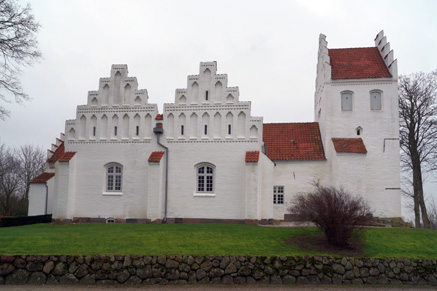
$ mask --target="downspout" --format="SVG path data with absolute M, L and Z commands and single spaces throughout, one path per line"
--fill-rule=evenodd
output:
M 164 211 L 164 217 L 162 221 L 162 223 L 166 223 L 167 219 L 167 215 L 168 195 L 168 164 L 169 158 L 168 160 L 169 151 L 168 147 L 167 147 L 161 143 L 160 142 L 160 136 L 163 132 L 163 130 L 162 123 L 157 123 L 155 129 L 154 127 L 154 132 L 157 136 L 157 141 L 158 145 L 159 145 L 165 149 L 165 184 Z
M 45 215 L 47 215 L 48 207 L 48 189 L 47 182 L 44 183 L 44 184 L 46 188 L 46 199 L 45 203 L 46 201 L 45 206 Z

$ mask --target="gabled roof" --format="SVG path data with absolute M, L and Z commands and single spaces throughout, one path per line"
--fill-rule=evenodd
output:
M 332 138 L 333 143 L 335 149 L 337 153 L 360 153 L 364 154 L 368 152 L 361 138 Z
M 316 122 L 310 123 L 281 123 L 263 124 L 263 140 L 265 143 L 266 155 L 272 160 L 325 160 L 325 156 L 318 123 Z
M 57 161 L 62 162 L 66 162 L 70 161 L 72 157 L 77 153 L 75 152 L 65 152 L 65 148 L 64 143 L 63 141 L 58 147 L 54 153 L 51 158 L 48 159 L 48 162 L 55 162 Z
M 46 182 L 54 176 L 55 176 L 55 173 L 46 173 L 44 172 L 30 180 L 29 183 L 42 183 Z
M 160 162 L 165 152 L 163 151 L 155 151 L 157 152 L 152 152 L 148 160 L 148 162 Z
M 258 162 L 259 160 L 259 151 L 246 151 L 245 162 Z
M 331 68 L 331 79 L 352 79 L 375 78 L 391 78 L 392 76 L 389 71 L 377 48 L 375 47 L 368 47 L 366 48 L 357 48 L 335 49 L 329 49 L 329 53 Z

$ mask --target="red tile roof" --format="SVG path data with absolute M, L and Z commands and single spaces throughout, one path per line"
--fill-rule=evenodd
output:
M 46 182 L 54 176 L 55 176 L 55 173 L 46 173 L 44 172 L 30 180 L 29 183 L 42 183 Z
M 280 123 L 264 124 L 263 129 L 263 141 L 265 142 L 266 154 L 271 160 L 326 160 L 325 156 L 318 123 L 314 122 L 312 123 Z
M 62 142 L 58 147 L 55 152 L 52 156 L 52 157 L 47 160 L 50 162 L 55 162 L 61 158 L 64 155 L 65 151 L 64 143 Z
M 63 141 L 58 147 L 54 153 L 51 158 L 48 159 L 48 162 L 57 162 L 55 161 L 64 162 L 69 162 L 76 152 L 65 152 L 65 148 L 64 143 Z
M 367 153 L 367 151 L 362 139 L 360 138 L 332 138 L 333 143 L 335 149 L 337 153 L 363 153 L 363 154 Z
M 259 160 L 259 151 L 246 151 L 245 162 L 258 162 Z
M 164 118 L 163 119 L 163 114 L 157 114 L 155 120 L 163 120 Z
M 160 162 L 162 158 L 165 153 L 164 151 L 159 151 L 155 152 L 152 152 L 148 160 L 148 162 Z
M 332 79 L 352 79 L 375 78 L 388 78 L 392 77 L 383 60 L 381 55 L 376 47 L 369 47 L 365 48 L 357 48 L 335 49 L 329 49 L 329 53 L 331 68 L 332 66 L 331 75 Z
M 59 159 L 59 162 L 69 162 L 73 157 L 76 153 L 77 152 L 65 152 L 63 156 Z

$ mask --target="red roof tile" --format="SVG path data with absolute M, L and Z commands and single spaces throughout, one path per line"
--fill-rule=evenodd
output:
M 319 126 L 317 122 L 311 123 L 281 123 L 263 124 L 263 141 L 265 142 L 266 154 L 271 160 L 325 160 L 325 156 L 320 134 Z
M 164 118 L 163 119 L 163 114 L 157 114 L 155 120 L 163 120 Z
M 259 160 L 259 151 L 246 151 L 245 162 L 258 162 Z
M 69 162 L 73 157 L 76 153 L 77 152 L 65 152 L 63 156 L 57 161 L 62 162 Z
M 367 151 L 362 139 L 360 138 L 332 138 L 333 143 L 335 149 L 337 153 L 367 153 Z
M 330 64 L 332 68 L 331 75 L 332 79 L 352 79 L 375 78 L 388 78 L 392 77 L 385 64 L 377 48 L 375 47 L 369 47 L 367 48 L 357 48 L 335 49 L 329 49 Z
M 55 173 L 46 173 L 44 172 L 30 180 L 29 183 L 42 183 L 46 182 L 54 176 L 55 176 Z
M 55 162 L 57 161 L 62 162 L 66 162 L 70 161 L 73 156 L 74 156 L 76 152 L 65 152 L 65 148 L 64 143 L 63 141 L 58 147 L 54 153 L 51 158 L 48 159 L 48 162 Z
M 64 155 L 65 151 L 64 142 L 62 142 L 58 147 L 55 152 L 52 156 L 52 157 L 47 160 L 50 162 L 55 162 L 61 158 Z
M 162 158 L 165 153 L 164 151 L 159 151 L 155 152 L 152 152 L 148 160 L 148 162 L 160 162 Z

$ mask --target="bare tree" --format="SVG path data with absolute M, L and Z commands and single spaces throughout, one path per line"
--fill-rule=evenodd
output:
M 399 101 L 400 131 L 400 144 L 402 152 L 401 160 L 405 169 L 412 173 L 413 199 L 414 203 L 415 223 L 416 227 L 420 227 L 422 219 L 424 228 L 430 228 L 430 222 L 426 208 L 423 190 L 423 174 L 433 168 L 433 161 L 437 155 L 437 109 L 436 105 L 437 91 L 436 72 L 427 74 L 421 72 L 408 75 L 401 75 L 399 79 L 399 91 L 398 89 Z
M 22 146 L 14 151 L 17 161 L 19 164 L 19 171 L 21 182 L 21 188 L 23 192 L 23 198 L 27 206 L 28 203 L 29 193 L 29 181 L 44 171 L 46 166 L 46 156 L 42 148 L 28 144 Z
M 28 145 L 22 146 L 13 150 L 9 150 L 5 145 L 0 143 L 0 215 L 14 216 L 15 215 L 26 215 L 27 211 L 29 190 L 29 181 L 36 176 L 44 171 L 46 164 L 46 159 L 42 149 L 34 146 Z
M 20 184 L 19 165 L 12 152 L 5 147 L 4 145 L 0 145 L 0 213 L 7 216 L 15 214 L 13 210 L 14 202 L 16 202 L 17 195 L 19 195 Z
M 21 72 L 21 67 L 34 64 L 32 63 L 41 58 L 41 54 L 38 48 L 38 43 L 36 39 L 36 35 L 40 26 L 31 13 L 31 6 L 28 4 L 23 8 L 19 6 L 15 0 L 0 0 L 0 51 L 2 58 L 0 58 L 0 100 L 10 103 L 11 101 L 8 96 L 13 95 L 17 103 L 21 103 L 22 101 L 29 100 L 29 96 L 23 91 L 20 81 L 18 77 Z M 8 117 L 10 112 L 4 107 L 0 105 L 0 119 L 4 120 Z

